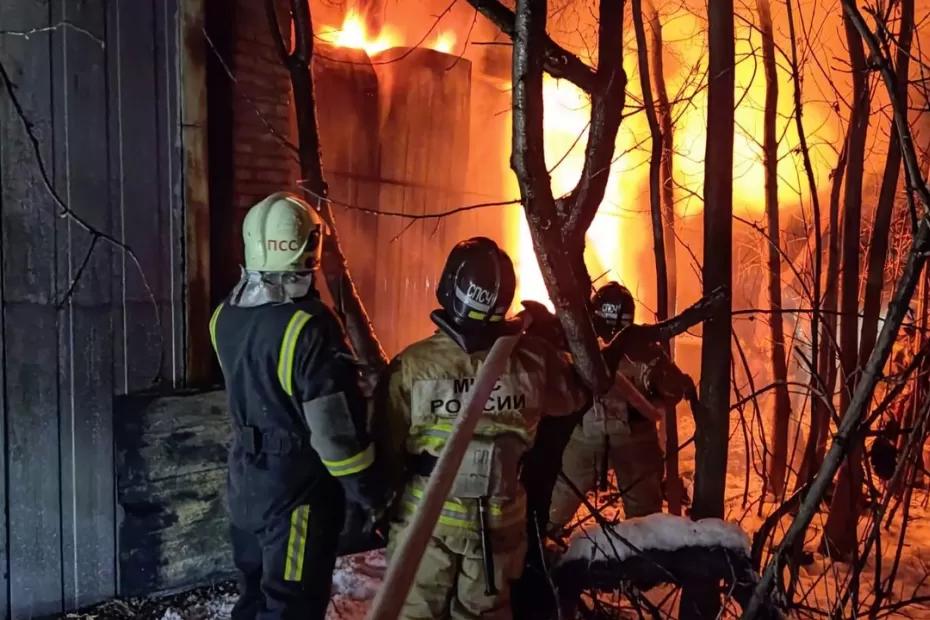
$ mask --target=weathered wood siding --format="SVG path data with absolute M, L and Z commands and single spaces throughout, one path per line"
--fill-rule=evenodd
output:
M 113 461 L 113 395 L 181 383 L 184 371 L 183 273 L 180 126 L 178 121 L 177 0 L 7 0 L 0 3 L 0 31 L 33 31 L 28 37 L 0 33 L 0 58 L 31 126 L 48 179 L 64 203 L 93 228 L 131 246 L 140 264 L 123 252 L 64 217 L 43 180 L 30 139 L 5 89 L 0 89 L 0 366 L 4 381 L 0 404 L 4 476 L 0 475 L 0 501 L 5 506 L 6 524 L 0 531 L 0 615 L 23 619 L 81 607 L 115 594 L 117 586 L 117 517 Z M 70 298 L 65 297 L 92 244 L 93 249 Z
M 122 515 L 120 533 L 120 592 L 125 595 L 139 595 L 178 588 L 230 576 L 232 561 L 228 540 L 228 518 L 225 503 L 226 459 L 229 430 L 225 391 L 161 397 L 144 395 L 123 397 L 118 401 L 115 431 L 117 439 L 118 503 Z

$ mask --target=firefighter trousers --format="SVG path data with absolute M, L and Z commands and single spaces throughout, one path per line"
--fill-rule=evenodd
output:
M 231 620 L 324 620 L 329 600 L 338 541 L 341 528 L 341 519 L 331 514 L 320 515 L 315 520 L 313 507 L 301 504 L 289 513 L 269 520 L 257 533 L 233 526 L 231 531 L 234 561 L 239 574 L 239 587 L 240 597 L 232 612 Z M 328 513 L 333 513 L 332 507 L 320 507 Z
M 521 528 L 510 528 L 507 536 L 494 536 L 494 577 L 497 593 L 493 595 L 486 594 L 485 570 L 480 540 L 470 535 L 433 534 L 422 557 L 412 585 L 399 617 L 403 620 L 470 620 L 479 618 L 494 620 L 510 620 L 512 616 L 510 595 L 512 582 L 516 581 L 522 572 L 526 551 L 526 542 Z M 407 523 L 393 523 L 391 530 L 388 552 L 389 558 L 406 534 Z
M 610 467 L 614 470 L 622 499 L 626 518 L 639 517 L 661 511 L 663 498 L 661 486 L 663 471 L 663 458 L 655 423 L 639 421 L 632 425 L 629 433 L 610 435 L 608 445 L 603 441 L 585 441 L 573 435 L 563 453 L 562 472 L 582 493 L 588 493 L 596 487 L 605 464 L 604 459 L 606 453 Z M 549 532 L 557 532 L 571 521 L 583 501 L 576 491 L 559 475 L 553 492 L 549 515 Z

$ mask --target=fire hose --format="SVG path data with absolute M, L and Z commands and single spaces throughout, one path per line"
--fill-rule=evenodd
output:
M 408 529 L 408 535 L 401 543 L 387 570 L 383 584 L 378 591 L 368 616 L 368 620 L 395 620 L 399 615 L 440 514 L 473 435 L 486 403 L 522 333 L 529 326 L 531 319 L 526 316 L 520 333 L 502 337 L 496 340 L 478 373 L 463 413 L 457 418 L 452 431 L 442 450 L 428 482 L 421 502 Z
M 407 530 L 407 535 L 401 542 L 389 565 L 382 585 L 379 589 L 368 615 L 368 620 L 395 620 L 399 615 L 441 512 L 483 412 L 484 407 L 504 369 L 507 361 L 525 330 L 529 328 L 533 318 L 525 313 L 521 330 L 517 334 L 501 337 L 495 341 L 477 375 L 462 414 L 457 418 L 451 433 L 442 450 L 428 481 L 422 500 Z M 649 402 L 632 383 L 620 374 L 616 374 L 615 379 L 621 393 L 633 406 L 652 419 L 662 418 L 662 413 Z M 493 566 L 486 563 L 485 570 L 493 570 Z

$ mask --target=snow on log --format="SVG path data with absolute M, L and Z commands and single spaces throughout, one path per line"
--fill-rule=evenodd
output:
M 747 534 L 736 524 L 713 518 L 694 521 L 684 517 L 666 514 L 655 514 L 644 517 L 629 519 L 616 524 L 606 531 L 599 526 L 577 531 L 571 539 L 568 551 L 561 557 L 559 564 L 579 560 L 612 560 L 621 562 L 646 551 L 675 551 L 689 547 L 722 548 L 749 556 L 750 544 Z
M 552 575 L 558 594 L 562 617 L 572 617 L 583 591 L 612 591 L 626 584 L 645 591 L 664 583 L 683 587 L 716 588 L 722 583 L 722 591 L 744 609 L 759 579 L 750 562 L 750 539 L 737 524 L 711 518 L 695 521 L 675 515 L 655 514 L 646 517 L 631 519 L 603 528 L 599 526 L 579 530 L 571 538 L 568 549 L 554 564 Z M 778 611 L 767 600 L 757 619 L 780 618 Z

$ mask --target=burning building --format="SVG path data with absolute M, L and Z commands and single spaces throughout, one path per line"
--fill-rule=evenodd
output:
M 207 327 L 211 310 L 240 275 L 240 227 L 247 208 L 274 190 L 301 191 L 291 84 L 270 34 L 264 3 L 247 0 L 156 0 L 63 2 L 8 0 L 0 4 L 0 208 L 0 305 L 2 485 L 5 525 L 0 536 L 0 611 L 7 617 L 34 617 L 79 608 L 117 594 L 132 595 L 177 589 L 230 574 L 223 492 L 228 423 Z M 507 247 L 518 269 L 518 299 L 547 300 L 509 162 L 511 137 L 510 43 L 464 3 L 449 7 L 425 0 L 404 5 L 314 2 L 317 37 L 313 66 L 324 170 L 340 236 L 357 287 L 389 356 L 430 331 L 436 279 L 449 248 L 464 236 L 487 235 Z M 661 8 L 667 47 L 662 57 L 674 131 L 673 219 L 678 308 L 698 298 L 702 239 L 700 217 L 706 130 L 706 44 L 699 2 Z M 604 201 L 588 234 L 585 259 L 592 277 L 625 283 L 640 301 L 639 321 L 652 321 L 657 294 L 648 196 L 649 129 L 643 111 L 631 28 L 625 28 L 628 98 Z M 738 22 L 735 169 L 736 308 L 753 309 L 765 298 L 759 262 L 764 203 L 761 135 L 764 82 L 754 61 L 758 35 L 751 23 Z M 544 85 L 546 158 L 556 196 L 571 190 L 581 173 L 590 115 L 589 98 L 573 86 L 547 77 Z M 807 269 L 811 190 L 802 178 L 790 87 L 783 87 L 778 102 L 780 196 L 787 257 Z M 821 65 L 807 73 L 805 109 L 817 192 L 827 201 L 847 110 L 837 88 L 847 80 Z M 583 3 L 564 3 L 550 34 L 588 61 L 595 24 Z M 807 50 L 810 66 L 839 50 L 837 19 L 812 0 L 800 3 L 808 21 L 825 24 Z M 681 338 L 677 353 L 685 369 L 698 374 L 697 336 Z M 865 182 L 876 185 L 888 136 L 876 136 Z M 803 303 L 803 278 L 787 267 L 782 275 L 788 301 Z M 741 335 L 761 349 L 769 345 L 746 320 Z M 286 2 L 276 2 L 280 23 L 286 23 Z M 778 75 L 787 84 L 791 77 L 781 62 Z M 791 328 L 803 341 L 803 320 Z

